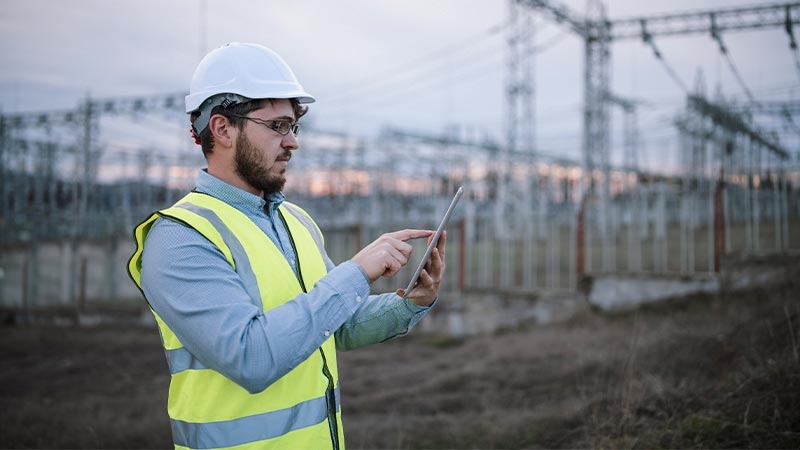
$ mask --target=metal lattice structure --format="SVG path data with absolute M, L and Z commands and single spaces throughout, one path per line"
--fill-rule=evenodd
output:
M 548 0 L 510 0 L 509 9 L 505 142 L 420 132 L 388 127 L 376 139 L 304 128 L 302 151 L 293 161 L 286 194 L 311 211 L 325 233 L 333 260 L 345 260 L 381 232 L 402 227 L 433 227 L 457 186 L 464 185 L 467 191 L 448 231 L 449 287 L 472 292 L 508 292 L 540 295 L 544 291 L 577 292 L 583 275 L 712 275 L 719 270 L 720 256 L 734 252 L 750 254 L 800 248 L 799 222 L 800 200 L 787 158 L 798 154 L 753 119 L 765 117 L 790 125 L 800 111 L 797 102 L 711 100 L 700 81 L 673 122 L 680 136 L 680 174 L 643 168 L 638 115 L 646 103 L 611 91 L 611 45 L 618 40 L 640 38 L 680 83 L 656 47 L 656 37 L 706 33 L 721 42 L 721 33 L 784 26 L 792 42 L 798 4 L 706 11 L 617 20 L 608 19 L 599 3 L 587 18 Z M 153 210 L 169 205 L 191 188 L 203 160 L 199 149 L 189 141 L 181 92 L 152 96 L 85 100 L 72 110 L 0 115 L 0 297 L 9 304 L 31 305 L 37 298 L 81 306 L 81 298 L 98 299 L 140 295 L 120 291 L 126 284 L 123 257 L 130 255 L 130 229 Z M 536 144 L 534 46 L 537 14 L 558 21 L 584 40 L 582 157 L 578 161 L 555 157 Z M 623 113 L 622 164 L 611 164 L 611 115 L 619 110 Z M 152 129 L 168 124 L 176 142 L 160 139 L 148 143 L 134 128 Z M 124 120 L 136 139 L 123 139 L 106 131 L 115 120 Z
M 663 62 L 663 58 L 655 43 L 655 37 L 676 36 L 706 33 L 718 42 L 722 51 L 726 51 L 721 38 L 722 33 L 772 28 L 784 28 L 789 38 L 791 48 L 796 51 L 793 29 L 800 11 L 800 3 L 790 3 L 752 7 L 696 11 L 620 19 L 608 19 L 602 4 L 598 2 L 590 3 L 593 8 L 585 18 L 561 4 L 546 0 L 516 0 L 517 4 L 537 11 L 563 25 L 584 40 L 583 162 L 583 201 L 596 201 L 598 207 L 592 208 L 599 216 L 595 218 L 586 217 L 582 206 L 579 213 L 581 224 L 587 221 L 595 223 L 596 227 L 580 225 L 579 233 L 581 242 L 592 242 L 595 228 L 600 236 L 602 253 L 601 268 L 605 272 L 616 267 L 613 223 L 611 215 L 615 214 L 609 202 L 611 178 L 610 161 L 610 104 L 621 106 L 626 113 L 626 126 L 631 134 L 626 136 L 625 161 L 637 166 L 633 142 L 638 140 L 635 134 L 635 115 L 632 106 L 611 93 L 610 64 L 612 42 L 637 38 L 653 48 L 655 56 Z M 737 128 L 747 141 L 760 148 L 767 148 L 779 155 L 783 153 L 772 137 L 743 123 L 723 107 L 712 105 L 697 97 L 690 97 L 691 107 L 705 117 L 714 117 L 715 124 Z M 580 245 L 586 252 L 578 255 L 579 272 L 591 271 L 594 259 L 591 245 Z M 664 63 L 671 76 L 686 90 L 672 69 Z M 784 107 L 781 114 L 789 118 L 791 113 Z M 509 102 L 519 101 L 511 93 Z
M 534 222 L 530 219 L 536 206 L 536 199 L 529 198 L 530 186 L 536 184 L 535 159 L 536 161 L 534 102 L 534 40 L 536 28 L 534 12 L 513 0 L 509 0 L 509 13 L 506 95 L 507 117 L 506 144 L 502 149 L 501 159 L 503 166 L 498 169 L 499 183 L 495 208 L 496 226 L 498 230 L 514 231 Z M 528 155 L 528 163 L 524 169 L 513 165 L 512 153 Z

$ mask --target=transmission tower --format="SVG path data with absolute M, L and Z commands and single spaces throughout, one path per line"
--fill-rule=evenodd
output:
M 507 127 L 506 144 L 502 150 L 502 166 L 499 171 L 498 198 L 496 204 L 495 227 L 498 232 L 506 232 L 512 229 L 518 229 L 521 225 L 532 223 L 531 217 L 535 200 L 526 195 L 536 183 L 534 87 L 534 62 L 535 12 L 515 0 L 509 0 L 509 23 L 506 90 L 507 116 Z M 523 180 L 515 180 L 514 154 L 522 154 L 528 156 L 524 160 L 526 167 L 523 174 Z
M 581 17 L 565 6 L 550 0 L 516 0 L 511 2 L 537 11 L 565 26 L 584 40 L 585 57 L 583 122 L 583 199 L 598 196 L 600 205 L 598 221 L 603 241 L 604 267 L 609 260 L 608 255 L 612 249 L 606 235 L 609 230 L 605 207 L 609 197 L 609 116 L 608 109 L 610 85 L 610 46 L 613 41 L 624 39 L 640 39 L 654 49 L 656 57 L 661 58 L 652 38 L 660 36 L 672 36 L 705 33 L 719 42 L 721 33 L 728 32 L 782 27 L 787 31 L 790 39 L 789 45 L 794 52 L 796 45 L 792 30 L 797 21 L 800 3 L 777 4 L 752 7 L 698 11 L 614 20 L 607 19 L 602 3 L 597 2 L 587 17 Z M 590 246 L 586 246 L 587 253 L 578 259 L 585 258 L 587 264 L 591 264 Z M 698 109 L 707 106 L 699 102 L 693 102 Z M 598 178 L 603 183 L 599 189 L 594 185 Z M 674 78 L 679 81 L 671 69 L 667 66 Z M 579 272 L 583 267 L 582 260 L 579 264 Z M 590 233 L 591 227 L 586 227 L 586 233 Z M 590 237 L 586 235 L 586 241 L 591 242 Z
M 699 34 L 707 34 L 717 40 L 722 32 L 743 31 L 772 28 L 784 28 L 792 39 L 792 27 L 798 23 L 797 15 L 800 11 L 800 2 L 751 7 L 696 11 L 612 20 L 606 19 L 602 6 L 598 6 L 591 17 L 581 17 L 563 5 L 546 0 L 515 0 L 518 4 L 542 12 L 570 29 L 584 39 L 585 47 L 584 136 L 583 140 L 584 164 L 587 171 L 603 168 L 608 158 L 608 118 L 606 93 L 610 90 L 609 64 L 611 42 L 624 39 L 640 39 L 651 44 L 654 37 Z M 586 187 L 591 192 L 592 186 Z
M 87 98 L 74 109 L 6 114 L 0 114 L 0 229 L 3 235 L 0 241 L 32 238 L 39 230 L 46 236 L 64 235 L 77 236 L 89 236 L 98 225 L 94 217 L 99 213 L 102 197 L 97 188 L 99 167 L 104 147 L 98 140 L 101 118 L 110 115 L 120 115 L 135 117 L 153 112 L 170 113 L 182 112 L 183 93 L 144 97 L 131 97 L 100 99 Z M 72 136 L 64 141 L 62 136 Z

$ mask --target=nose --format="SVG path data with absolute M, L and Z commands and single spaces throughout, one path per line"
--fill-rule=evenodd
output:
M 299 146 L 297 138 L 292 134 L 294 133 L 288 132 L 283 138 L 281 142 L 283 148 L 289 150 L 296 150 Z

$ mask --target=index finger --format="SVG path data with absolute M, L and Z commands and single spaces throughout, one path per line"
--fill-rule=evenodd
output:
M 431 230 L 413 229 L 405 229 L 397 231 L 394 232 L 386 233 L 387 236 L 403 241 L 420 238 L 432 236 L 435 232 Z

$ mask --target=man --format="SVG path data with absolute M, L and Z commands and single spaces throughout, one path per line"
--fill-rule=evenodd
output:
M 444 269 L 445 240 L 443 235 L 418 283 L 407 296 L 403 289 L 381 295 L 370 295 L 370 284 L 379 278 L 394 276 L 408 261 L 412 247 L 406 240 L 433 236 L 430 230 L 403 230 L 385 234 L 343 263 L 335 267 L 325 252 L 321 233 L 306 211 L 285 201 L 282 192 L 288 164 L 298 146 L 299 119 L 315 99 L 304 90 L 287 64 L 273 51 L 255 44 L 231 43 L 210 52 L 196 68 L 186 102 L 196 142 L 201 144 L 208 166 L 198 174 L 197 188 L 173 206 L 152 215 L 135 229 L 137 248 L 129 263 L 129 272 L 142 291 L 156 317 L 171 372 L 168 410 L 176 448 L 344 448 L 335 350 L 348 350 L 407 334 L 436 300 Z

